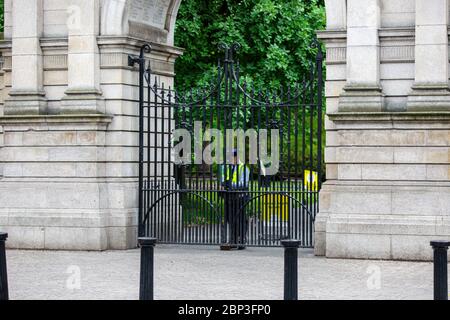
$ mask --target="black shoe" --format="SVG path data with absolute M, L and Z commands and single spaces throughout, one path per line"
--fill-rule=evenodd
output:
M 238 247 L 234 245 L 226 244 L 224 244 L 220 246 L 220 250 L 223 251 L 230 251 L 234 249 L 238 249 Z
M 231 250 L 231 246 L 226 244 L 222 245 L 220 247 L 221 252 L 222 251 L 229 251 Z
M 239 245 L 237 249 L 240 250 L 245 250 L 246 248 L 246 246 L 244 245 Z

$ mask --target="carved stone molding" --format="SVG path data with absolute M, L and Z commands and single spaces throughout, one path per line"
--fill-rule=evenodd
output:
M 2 70 L 5 71 L 11 71 L 12 69 L 12 57 L 10 56 L 3 56 L 3 61 Z
M 415 49 L 414 45 L 401 45 L 399 46 L 382 46 L 380 49 L 381 61 L 382 63 L 393 62 L 409 62 L 413 63 L 415 58 Z M 328 47 L 326 53 L 326 60 L 328 64 L 346 64 L 346 51 L 347 51 L 345 47 Z
M 67 55 L 46 55 L 43 58 L 44 71 L 55 70 L 67 70 L 68 66 L 67 61 Z
M 138 39 L 127 37 L 114 37 L 108 36 L 106 37 L 99 37 L 98 41 L 100 49 L 100 65 L 101 69 L 121 69 L 134 70 L 134 68 L 128 66 L 128 55 L 138 55 L 140 49 L 143 44 L 148 43 Z M 153 74 L 174 77 L 174 67 L 175 59 L 182 54 L 183 50 L 177 47 L 162 45 L 151 42 L 152 50 L 147 58 L 151 63 L 150 67 Z
M 347 49 L 344 47 L 334 47 L 330 48 L 326 48 L 326 60 L 328 64 L 345 64 L 346 62 L 346 57 Z
M 101 68 L 108 68 L 123 67 L 127 66 L 128 60 L 128 55 L 124 53 L 102 53 L 100 57 L 100 64 Z
M 103 69 L 118 69 L 116 68 L 133 69 L 128 66 L 128 53 L 101 53 L 100 67 Z M 173 63 L 165 61 L 158 61 L 154 59 L 150 59 L 150 66 L 152 73 L 160 75 L 171 76 L 171 77 L 175 76 L 174 71 Z
M 409 45 L 407 46 L 391 46 L 381 47 L 381 62 L 414 62 L 415 56 L 415 49 L 414 45 L 410 46 Z

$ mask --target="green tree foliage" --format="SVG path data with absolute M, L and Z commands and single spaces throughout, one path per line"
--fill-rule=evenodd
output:
M 325 13 L 323 1 L 319 0 L 182 0 L 178 16 L 175 35 L 175 45 L 186 49 L 183 55 L 177 60 L 175 84 L 178 92 L 196 92 L 198 88 L 201 96 L 204 88 L 216 82 L 218 59 L 223 57 L 223 53 L 218 48 L 220 43 L 231 44 L 236 42 L 242 46 L 238 54 L 240 64 L 240 74 L 250 88 L 261 89 L 265 92 L 279 92 L 280 88 L 294 88 L 296 83 L 301 83 L 304 77 L 309 77 L 310 71 L 316 62 L 317 47 L 313 45 L 317 30 L 325 29 Z M 273 121 L 282 119 L 284 136 L 283 141 L 291 141 L 292 146 L 300 139 L 304 139 L 306 151 L 292 147 L 289 152 L 291 159 L 297 159 L 291 166 L 310 168 L 317 162 L 317 152 L 318 142 L 316 133 L 311 134 L 315 129 L 310 126 L 310 117 L 317 121 L 317 113 L 311 115 L 308 109 L 305 115 L 306 123 L 302 124 L 292 113 L 287 115 L 273 114 L 269 116 Z M 191 108 L 188 117 L 202 120 L 201 109 Z M 261 109 L 263 115 L 270 114 L 264 105 Z M 246 108 L 247 120 L 251 118 L 251 110 Z M 282 158 L 287 158 L 288 149 L 284 148 Z M 240 120 L 244 119 L 244 110 L 239 110 Z M 288 170 L 286 160 L 281 170 Z M 293 128 L 301 126 L 297 135 Z M 314 150 L 310 150 L 310 139 Z M 209 109 L 205 119 L 209 119 Z M 312 91 L 317 92 L 313 85 Z M 234 118 L 233 124 L 237 124 Z M 213 123 L 213 127 L 218 125 Z
M 4 0 L 0 0 L 0 32 L 3 32 L 4 30 Z
M 325 28 L 325 17 L 323 0 L 187 0 L 183 0 L 178 15 L 175 36 L 175 44 L 186 49 L 185 54 L 176 61 L 176 83 L 178 90 L 184 91 L 209 84 L 213 80 L 218 57 L 222 54 L 218 49 L 218 44 L 223 42 L 229 44 L 236 42 L 242 46 L 239 55 L 241 66 L 241 74 L 245 75 L 247 80 L 256 86 L 276 88 L 300 81 L 310 68 L 316 53 L 316 48 L 311 46 L 315 37 L 315 31 Z

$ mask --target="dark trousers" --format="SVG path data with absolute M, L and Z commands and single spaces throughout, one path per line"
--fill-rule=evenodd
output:
M 248 193 L 244 191 L 236 192 L 230 191 L 232 192 L 226 192 L 224 198 L 225 220 L 224 228 L 225 227 L 229 226 L 229 232 L 227 237 L 223 238 L 224 242 L 231 244 L 238 245 L 245 245 L 248 229 L 248 219 L 245 213 L 245 206 L 248 199 Z

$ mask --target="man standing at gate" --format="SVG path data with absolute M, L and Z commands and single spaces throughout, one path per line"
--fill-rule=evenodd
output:
M 248 219 L 245 213 L 245 208 L 248 197 L 250 173 L 250 169 L 240 161 L 237 150 L 233 150 L 233 160 L 231 165 L 222 165 L 221 176 L 221 184 L 224 189 L 224 216 L 225 220 L 224 224 L 224 228 L 229 227 L 229 237 L 226 237 L 227 232 L 223 232 L 221 250 L 226 250 L 237 249 L 241 250 L 245 249 L 246 237 L 248 226 Z

